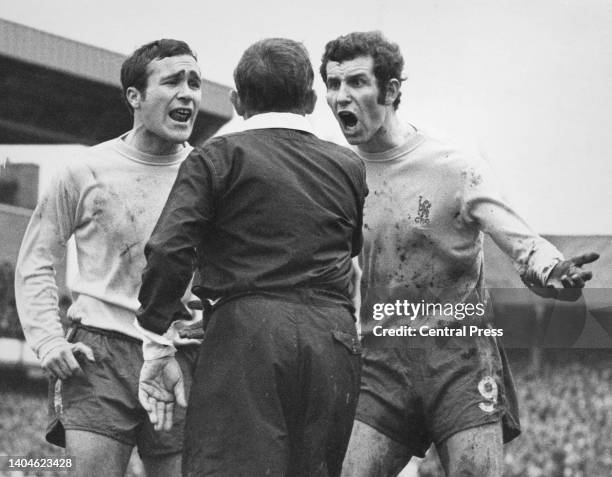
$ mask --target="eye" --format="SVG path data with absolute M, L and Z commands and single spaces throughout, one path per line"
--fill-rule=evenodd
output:
M 356 87 L 360 87 L 365 85 L 366 83 L 365 79 L 362 77 L 354 77 L 350 79 L 350 85 Z
M 201 87 L 201 81 L 198 79 L 191 79 L 189 82 L 189 86 L 194 89 L 200 89 Z
M 340 81 L 334 78 L 328 78 L 326 86 L 327 86 L 327 89 L 334 90 L 339 88 L 340 82 Z

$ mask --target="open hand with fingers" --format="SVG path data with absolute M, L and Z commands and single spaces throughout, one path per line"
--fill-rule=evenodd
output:
M 45 355 L 42 360 L 42 365 L 44 369 L 48 371 L 54 376 L 60 379 L 66 379 L 72 376 L 83 372 L 75 356 L 80 354 L 86 357 L 91 362 L 95 362 L 94 354 L 91 348 L 83 343 L 79 342 L 71 343 L 67 341 L 65 343 L 54 348 Z
M 594 262 L 599 258 L 599 254 L 593 252 L 580 255 L 558 263 L 552 271 L 547 282 L 556 287 L 560 284 L 564 288 L 583 288 L 586 282 L 591 279 L 593 275 L 591 271 L 583 270 L 582 265 Z
M 599 254 L 590 252 L 557 263 L 550 274 L 544 288 L 538 286 L 532 283 L 525 282 L 529 289 L 540 296 L 548 298 L 554 298 L 564 301 L 576 301 L 581 295 L 581 290 L 585 285 L 593 276 L 592 272 L 587 270 L 581 269 L 583 265 L 594 262 L 599 258 Z
M 145 361 L 141 370 L 138 395 L 140 403 L 146 411 L 155 430 L 171 430 L 173 423 L 173 416 L 175 403 L 186 408 L 186 402 L 183 377 L 180 367 L 174 356 L 166 356 L 166 357 Z

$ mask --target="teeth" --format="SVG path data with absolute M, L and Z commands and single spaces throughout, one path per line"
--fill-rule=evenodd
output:
M 177 121 L 184 122 L 188 121 L 192 114 L 191 110 L 186 108 L 177 108 L 173 110 L 169 113 L 169 114 L 171 118 Z

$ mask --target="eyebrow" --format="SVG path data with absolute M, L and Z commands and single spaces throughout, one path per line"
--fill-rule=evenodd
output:
M 362 72 L 357 72 L 346 75 L 346 78 L 350 78 L 350 79 L 362 76 L 367 77 L 368 77 L 368 72 L 366 71 L 360 71 Z
M 170 74 L 161 77 L 160 80 L 164 81 L 165 80 L 180 78 L 187 76 L 195 75 L 200 81 L 201 79 L 201 74 L 196 70 L 188 70 L 184 69 L 177 72 Z
M 365 77 L 363 78 L 368 78 L 368 73 L 365 71 L 361 72 L 358 72 L 349 74 L 344 76 L 343 79 L 346 81 L 358 78 Z M 328 74 L 327 78 L 328 82 L 330 80 L 339 80 L 341 79 L 341 75 Z

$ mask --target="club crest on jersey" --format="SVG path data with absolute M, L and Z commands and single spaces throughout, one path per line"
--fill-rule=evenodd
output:
M 415 217 L 415 223 L 422 224 L 426 225 L 430 223 L 429 214 L 430 209 L 432 204 L 429 200 L 425 199 L 425 201 L 421 195 L 419 197 L 419 203 L 418 208 L 417 217 Z

